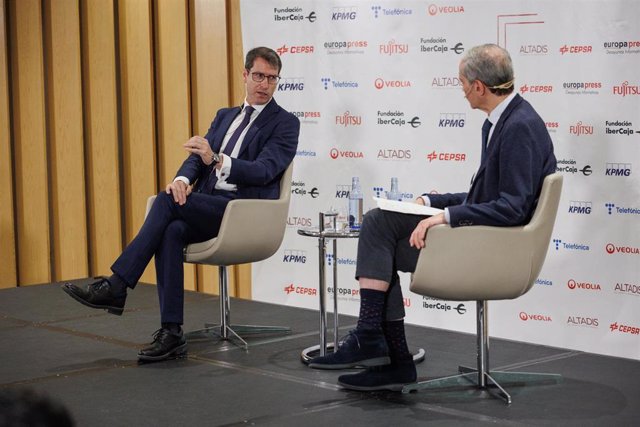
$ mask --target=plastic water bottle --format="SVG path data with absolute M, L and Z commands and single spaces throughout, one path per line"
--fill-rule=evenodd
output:
M 386 196 L 388 200 L 402 201 L 402 194 L 399 192 L 398 187 L 398 181 L 397 177 L 392 177 L 391 180 L 391 187 L 390 191 L 386 192 Z
M 360 182 L 358 177 L 353 177 L 351 189 L 349 195 L 349 228 L 352 230 L 359 230 L 361 226 L 362 222 L 363 212 L 363 194 L 361 188 Z

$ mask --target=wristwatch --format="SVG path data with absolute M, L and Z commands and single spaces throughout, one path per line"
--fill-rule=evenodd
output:
M 211 156 L 212 160 L 212 164 L 214 165 L 218 164 L 221 160 L 221 158 L 219 154 L 214 152 L 213 151 Z

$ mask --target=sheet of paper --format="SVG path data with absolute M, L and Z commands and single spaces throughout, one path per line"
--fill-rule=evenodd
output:
M 412 202 L 406 202 L 390 200 L 376 197 L 373 198 L 379 208 L 383 210 L 398 212 L 402 213 L 429 216 L 436 215 L 444 211 L 441 209 L 425 206 Z

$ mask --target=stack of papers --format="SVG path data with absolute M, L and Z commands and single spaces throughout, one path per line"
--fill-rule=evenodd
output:
M 444 212 L 442 209 L 424 206 L 413 202 L 406 202 L 390 200 L 376 197 L 372 197 L 380 209 L 384 210 L 416 215 L 431 216 Z

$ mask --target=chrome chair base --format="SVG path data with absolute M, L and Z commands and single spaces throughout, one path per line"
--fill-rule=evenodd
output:
M 189 332 L 184 336 L 188 339 L 203 339 L 216 337 L 222 340 L 235 341 L 241 344 L 237 344 L 248 351 L 248 344 L 241 336 L 277 334 L 290 334 L 292 330 L 288 327 L 276 326 L 244 325 L 228 325 L 224 326 L 220 324 L 205 324 L 205 328 Z

